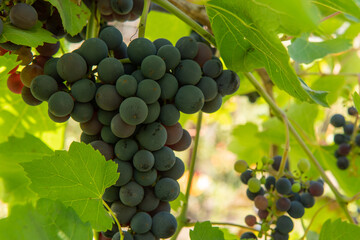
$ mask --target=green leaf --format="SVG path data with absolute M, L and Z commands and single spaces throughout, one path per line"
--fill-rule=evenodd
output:
M 185 196 L 181 191 L 179 195 L 175 200 L 170 202 L 171 209 L 175 210 L 173 211 L 178 211 L 181 207 L 183 205 L 185 198 Z
M 313 231 L 309 231 L 307 234 L 306 238 L 308 239 L 306 240 L 319 240 L 319 234 Z
M 290 65 L 289 56 L 285 48 L 274 31 L 268 29 L 269 26 L 262 21 L 257 21 L 260 15 L 267 19 L 269 16 L 264 8 L 261 15 L 253 11 L 257 6 L 253 1 L 237 0 L 210 0 L 207 5 L 207 9 L 212 28 L 215 34 L 218 49 L 228 68 L 234 71 L 249 71 L 256 67 L 264 66 L 273 82 L 281 89 L 300 100 L 327 106 L 327 104 L 322 101 L 324 93 L 311 90 L 299 80 L 294 70 Z
M 32 28 L 28 30 L 21 29 L 16 27 L 9 23 L 5 23 L 3 33 L 0 37 L 0 41 L 1 43 L 9 41 L 19 45 L 23 45 L 31 47 L 36 47 L 40 45 L 43 45 L 44 42 L 51 43 L 56 43 L 58 40 L 52 36 L 52 33 L 42 28 L 42 23 L 38 21 L 36 25 Z
M 8 75 L 7 73 L 17 65 L 16 61 L 17 55 L 13 54 L 9 55 L 8 53 L 0 57 L 0 124 L 0 142 L 6 141 L 9 136 L 23 137 L 25 132 L 27 132 L 43 139 L 44 139 L 49 146 L 56 149 L 62 148 L 65 126 L 65 124 L 59 124 L 52 121 L 48 116 L 48 108 L 46 102 L 36 106 L 30 106 L 25 103 L 22 98 L 21 95 L 12 93 L 7 87 L 7 81 Z
M 159 12 L 155 11 L 151 11 L 149 14 L 146 25 L 145 37 L 153 41 L 159 38 L 166 38 L 174 44 L 182 37 L 190 34 L 191 28 L 185 23 L 173 15 L 166 13 Z
M 29 204 L 23 206 L 19 205 L 13 208 L 9 217 L 5 219 L 0 220 L 0 239 L 23 240 L 32 240 L 36 239 L 47 240 L 59 240 L 70 239 L 87 240 L 92 239 L 92 232 L 90 224 L 82 222 L 79 217 L 71 207 L 65 207 L 61 202 L 57 201 L 56 202 L 48 199 L 40 199 L 37 204 L 36 208 Z
M 356 225 L 345 222 L 341 222 L 343 221 L 340 219 L 338 219 L 332 222 L 330 220 L 326 221 L 321 230 L 319 240 L 330 240 L 357 239 L 358 236 L 360 236 L 360 227 Z
M 200 223 L 201 222 L 198 222 L 196 223 L 193 230 L 190 230 L 190 239 L 193 240 L 224 240 L 224 233 L 217 227 L 212 227 L 211 223 L 208 221 Z
M 219 228 L 221 232 L 222 231 L 224 234 L 224 239 L 227 240 L 237 240 L 238 238 L 238 237 L 230 232 L 229 229 L 225 228 Z
M 89 145 L 82 143 L 73 142 L 68 152 L 64 151 L 55 151 L 55 155 L 31 162 L 21 164 L 24 168 L 32 182 L 31 187 L 41 197 L 61 200 L 66 206 L 72 206 L 84 222 L 89 221 L 94 229 L 98 231 L 103 231 L 112 227 L 112 219 L 103 207 L 102 196 L 106 188 L 114 184 L 118 178 L 117 165 L 112 161 L 106 161 L 99 151 L 96 151 Z
M 353 97 L 354 104 L 356 109 L 357 109 L 358 112 L 360 112 L 360 97 L 358 93 L 356 92 L 354 92 Z
M 70 0 L 46 0 L 56 7 L 56 8 L 60 14 L 64 28 L 69 34 L 73 36 L 82 31 L 83 28 L 86 24 L 90 16 L 90 12 L 89 10 L 83 2 L 81 2 L 80 6 L 79 6 Z
M 232 140 L 228 147 L 229 150 L 236 154 L 239 159 L 244 159 L 250 164 L 260 161 L 263 156 L 267 154 L 269 144 L 265 143 L 262 138 L 258 137 L 258 126 L 252 123 L 247 123 L 244 125 L 239 125 L 234 128 L 232 134 Z
M 317 59 L 320 59 L 324 57 L 329 54 L 337 53 L 345 51 L 351 48 L 352 44 L 351 40 L 345 39 L 336 39 L 328 40 L 321 42 L 310 42 L 305 38 L 297 38 L 292 44 L 288 46 L 289 53 L 292 59 L 294 59 L 296 62 L 309 64 L 310 63 Z
M 340 95 L 345 84 L 345 77 L 343 76 L 325 76 L 318 78 L 311 86 L 311 88 L 315 90 L 320 90 L 320 89 L 330 92 L 327 96 L 327 100 L 330 105 L 336 102 Z
M 351 15 L 359 19 L 360 19 L 360 9 L 356 2 L 356 0 L 347 0 L 343 1 L 335 0 L 315 0 L 314 3 L 320 5 L 318 6 L 323 6 L 331 9 L 337 11 L 343 12 Z
M 44 143 L 39 139 L 31 135 L 27 134 L 23 138 L 9 137 L 8 141 L 0 144 L 0 177 L 2 180 L 3 188 L 0 196 L 2 200 L 11 204 L 24 203 L 36 199 L 37 195 L 29 188 L 30 180 L 26 177 L 25 172 L 19 163 L 32 161 L 32 160 L 52 155 L 53 151 Z

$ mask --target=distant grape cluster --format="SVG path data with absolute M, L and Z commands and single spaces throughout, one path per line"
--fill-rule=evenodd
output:
M 350 164 L 349 157 L 353 151 L 355 154 L 355 148 L 360 146 L 360 133 L 357 131 L 359 130 L 352 121 L 346 121 L 344 116 L 340 114 L 334 114 L 330 120 L 330 124 L 336 128 L 340 128 L 344 131 L 341 133 L 336 133 L 334 136 L 334 143 L 339 147 L 335 150 L 334 154 L 337 160 L 337 167 L 342 170 L 344 170 L 348 168 Z M 359 115 L 355 107 L 349 107 L 348 110 L 348 114 L 353 117 Z M 354 129 L 357 128 L 357 130 Z M 354 120 L 355 122 L 355 117 Z
M 224 70 L 221 61 L 213 55 L 209 46 L 197 42 L 190 37 L 183 37 L 173 46 L 167 39 L 158 39 L 153 42 L 145 38 L 134 39 L 127 47 L 123 40 L 121 32 L 113 26 L 102 27 L 99 37 L 85 40 L 79 48 L 58 58 L 50 58 L 37 74 L 28 74 L 26 68 L 21 72 L 21 79 L 24 84 L 22 95 L 25 102 L 32 106 L 47 102 L 49 117 L 56 122 L 64 122 L 71 118 L 79 123 L 82 130 L 81 141 L 100 151 L 104 157 L 117 163 L 120 176 L 116 183 L 105 191 L 103 198 L 111 207 L 121 225 L 130 227 L 127 233 L 128 239 L 155 239 L 172 237 L 177 227 L 176 219 L 170 212 L 169 202 L 175 200 L 181 191 L 177 181 L 185 171 L 184 163 L 175 155 L 174 151 L 183 151 L 189 147 L 192 139 L 188 131 L 179 124 L 180 112 L 191 114 L 198 112 L 213 113 L 221 107 L 223 96 L 234 93 L 239 87 L 239 77 L 232 70 Z M 112 230 L 103 233 L 104 236 L 119 239 L 118 227 L 114 225 Z
M 115 21 L 125 22 L 126 21 L 133 21 L 137 19 L 141 16 L 144 6 L 144 0 L 98 0 L 97 2 L 97 6 L 101 14 L 101 16 L 104 20 L 108 22 Z
M 288 160 L 285 166 L 285 175 L 278 179 L 271 175 L 265 176 L 264 172 L 268 170 L 279 171 L 282 156 L 276 156 L 272 159 L 265 161 L 263 169 L 250 169 L 246 161 L 242 160 L 238 160 L 235 164 L 235 169 L 240 174 L 240 181 L 248 186 L 246 193 L 248 198 L 253 201 L 255 206 L 258 210 L 257 214 L 258 218 L 254 215 L 246 215 L 245 222 L 248 226 L 252 227 L 258 223 L 261 227 L 258 237 L 262 237 L 264 234 L 271 235 L 273 240 L 285 240 L 289 239 L 289 233 L 293 230 L 294 226 L 293 219 L 299 219 L 304 215 L 305 209 L 313 207 L 315 203 L 315 197 L 323 196 L 324 190 L 324 184 L 322 180 L 314 181 L 310 181 L 303 177 L 303 173 L 307 172 L 311 166 L 307 159 L 300 159 L 298 163 L 298 168 L 299 172 L 298 176 L 291 175 L 289 171 Z M 247 232 L 241 235 L 240 239 L 258 239 L 256 235 L 252 232 Z

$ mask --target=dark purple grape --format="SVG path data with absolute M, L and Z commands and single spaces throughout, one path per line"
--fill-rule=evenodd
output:
M 273 162 L 272 166 L 274 170 L 278 171 L 280 167 L 282 158 L 282 156 L 278 155 L 274 157 L 273 158 L 274 162 Z M 288 170 L 289 170 L 289 162 L 287 158 L 285 165 L 285 169 Z
M 255 207 L 259 209 L 260 210 L 266 210 L 268 206 L 268 201 L 266 197 L 262 195 L 259 195 L 255 197 L 254 202 Z
M 245 218 L 245 223 L 249 226 L 251 227 L 255 225 L 257 221 L 256 217 L 253 215 L 247 215 Z
M 352 135 L 352 134 L 354 130 L 354 124 L 352 123 L 346 123 L 343 127 L 344 133 L 348 135 Z
M 337 153 L 341 156 L 345 156 L 349 154 L 351 149 L 351 145 L 346 143 L 342 143 L 344 144 L 340 144 L 337 150 Z
M 337 165 L 339 169 L 344 170 L 348 168 L 349 166 L 349 162 L 348 158 L 344 156 L 341 156 L 337 158 Z
M 349 107 L 348 110 L 348 114 L 352 116 L 355 116 L 359 113 L 358 112 L 356 108 L 352 106 L 353 107 Z
M 277 210 L 284 212 L 289 210 L 291 205 L 291 201 L 287 198 L 284 197 L 280 198 L 276 201 L 276 206 Z
M 324 191 L 323 183 L 322 185 L 321 183 L 316 181 L 312 181 L 310 184 L 310 186 L 308 190 L 311 195 L 315 197 L 319 197 L 319 196 L 323 195 Z
M 247 170 L 241 174 L 240 179 L 242 183 L 247 184 L 249 180 L 252 176 L 252 170 Z
M 300 195 L 301 201 L 301 202 L 305 208 L 310 208 L 314 206 L 315 202 L 315 200 L 313 196 L 309 193 L 303 193 Z
M 335 134 L 334 137 L 334 143 L 338 145 L 343 144 L 341 143 L 346 143 L 350 141 L 350 137 L 344 134 Z M 360 143 L 360 134 L 359 136 L 359 145 Z
M 336 114 L 332 116 L 330 120 L 330 123 L 335 127 L 341 127 L 345 125 L 345 119 L 343 115 L 339 114 Z

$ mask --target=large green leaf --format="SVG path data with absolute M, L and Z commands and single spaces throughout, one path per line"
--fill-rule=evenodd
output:
M 328 40 L 321 42 L 310 42 L 305 38 L 297 38 L 288 48 L 291 58 L 300 63 L 304 63 L 308 64 L 317 59 L 322 58 L 329 54 L 337 53 L 348 50 L 353 46 L 351 40 L 345 39 L 336 39 Z
M 40 45 L 43 45 L 44 42 L 51 43 L 56 43 L 58 40 L 52 36 L 52 33 L 42 28 L 42 23 L 38 22 L 34 27 L 28 30 L 24 30 L 16 27 L 9 23 L 5 23 L 4 26 L 3 32 L 0 36 L 0 42 L 3 43 L 3 42 L 10 41 L 14 43 L 19 45 L 23 45 L 32 47 L 36 47 Z
M 344 222 L 340 219 L 338 219 L 332 222 L 329 220 L 324 224 L 321 230 L 319 240 L 341 240 L 345 239 L 350 240 L 355 240 L 359 239 L 360 233 L 360 227 L 356 225 L 345 222 Z
M 269 26 L 262 21 L 257 21 L 259 17 L 259 13 L 256 14 L 253 10 L 259 6 L 252 1 L 238 0 L 210 0 L 207 4 L 207 9 L 210 20 L 215 36 L 218 48 L 228 68 L 237 71 L 248 71 L 255 67 L 264 66 L 273 82 L 281 89 L 286 91 L 291 95 L 303 101 L 307 101 L 313 103 L 318 103 L 327 107 L 327 103 L 324 100 L 324 92 L 317 92 L 310 89 L 299 80 L 294 70 L 291 66 L 289 56 L 285 48 L 274 31 L 267 29 Z M 265 7 L 260 15 L 267 19 L 266 7 Z
M 59 124 L 52 121 L 48 116 L 48 111 L 46 102 L 36 106 L 30 106 L 24 103 L 21 95 L 12 93 L 7 87 L 6 81 L 8 77 L 7 73 L 17 65 L 16 61 L 17 55 L 8 53 L 0 57 L 0 133 L 1 131 L 0 142 L 6 141 L 9 136 L 15 136 L 22 137 L 26 131 L 38 137 L 40 137 L 53 148 L 58 149 L 63 147 L 63 137 L 65 128 L 65 124 Z
M 26 134 L 23 138 L 9 137 L 8 141 L 0 144 L 0 178 L 2 179 L 3 189 L 1 196 L 2 201 L 12 204 L 28 202 L 29 201 L 37 198 L 37 195 L 29 188 L 30 180 L 26 177 L 25 172 L 19 163 L 32 161 L 32 160 L 52 155 L 53 151 L 44 143 L 39 139 L 33 136 Z
M 148 19 L 146 24 L 146 28 L 145 37 L 153 41 L 159 38 L 165 38 L 169 40 L 174 44 L 176 43 L 179 38 L 189 35 L 192 29 L 185 23 L 175 16 L 170 14 L 161 12 L 151 11 L 149 14 Z
M 65 207 L 61 202 L 57 201 L 56 202 L 48 199 L 40 199 L 37 203 L 36 208 L 29 204 L 21 206 L 16 206 L 13 208 L 9 217 L 5 219 L 0 220 L 0 239 L 23 240 L 33 240 L 37 239 L 46 240 L 63 240 L 67 239 L 88 240 L 92 240 L 92 230 L 90 224 L 82 222 L 81 220 L 74 210 L 70 207 Z
M 72 1 L 70 0 L 46 0 L 56 7 L 60 14 L 64 28 L 69 34 L 73 36 L 80 32 L 86 24 L 90 16 L 90 12 L 89 10 L 83 2 L 81 2 L 80 6 L 79 6 Z
M 314 3 L 320 5 L 320 6 L 324 6 L 331 9 L 349 14 L 359 19 L 360 19 L 360 8 L 358 4 L 357 5 L 356 0 L 313 0 Z
M 339 76 L 333 75 L 335 76 L 324 76 L 317 79 L 311 86 L 312 89 L 317 90 L 324 90 L 330 92 L 327 96 L 327 100 L 330 105 L 336 102 L 340 95 L 345 84 L 345 78 L 346 77 L 337 75 Z
M 89 145 L 82 143 L 73 142 L 70 147 L 69 152 L 63 151 L 55 151 L 55 155 L 30 162 L 20 164 L 24 167 L 32 183 L 30 187 L 42 197 L 61 200 L 66 206 L 72 206 L 84 222 L 89 221 L 94 229 L 101 231 L 112 228 L 112 219 L 106 211 L 103 205 L 102 198 L 105 189 L 109 187 L 115 183 L 119 176 L 117 172 L 117 165 L 112 161 L 106 161 L 103 155 L 96 151 Z
M 190 239 L 193 240 L 224 240 L 224 233 L 217 227 L 213 227 L 209 221 L 208 221 L 200 223 L 200 222 L 195 223 L 194 230 L 190 230 Z

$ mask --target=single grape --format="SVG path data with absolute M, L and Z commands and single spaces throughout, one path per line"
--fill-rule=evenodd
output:
M 343 115 L 339 114 L 335 114 L 331 117 L 330 122 L 334 127 L 341 127 L 345 125 L 345 119 Z
M 114 84 L 118 79 L 120 77 L 124 74 L 124 69 L 123 65 L 118 59 L 110 57 L 101 60 L 99 64 L 97 69 L 99 78 L 102 82 L 110 84 Z
M 144 212 L 137 212 L 132 218 L 130 224 L 130 226 L 133 232 L 140 233 L 140 234 L 148 232 L 151 228 L 152 223 L 152 219 L 150 215 L 148 213 Z
M 222 96 L 221 94 L 217 94 L 215 98 L 212 100 L 204 103 L 204 105 L 201 110 L 202 111 L 206 113 L 213 113 L 217 111 L 221 108 L 222 102 Z
M 22 90 L 22 89 L 24 86 L 25 85 L 21 82 L 20 75 L 21 74 L 16 73 L 12 73 L 7 80 L 7 86 L 10 91 L 16 94 L 21 94 Z
M 355 144 L 358 146 L 360 146 L 360 134 L 357 134 L 355 138 Z
M 166 147 L 163 147 L 159 150 L 153 152 L 153 154 L 155 161 L 154 167 L 159 171 L 166 171 L 171 169 L 174 165 L 176 161 L 176 158 L 174 153 L 173 150 L 168 147 L 164 146 Z
M 100 134 L 103 141 L 110 144 L 114 144 L 118 142 L 119 140 L 119 138 L 112 133 L 110 126 L 103 126 L 102 130 L 101 128 L 101 132 Z
M 252 193 L 249 189 L 247 189 L 246 194 L 249 199 L 253 201 L 254 201 L 255 198 L 260 195 L 264 195 L 265 193 L 264 189 L 263 188 L 259 188 L 261 189 L 257 192 L 256 193 Z
M 153 43 L 154 44 L 156 48 L 156 52 L 158 52 L 159 49 L 163 46 L 168 45 L 173 46 L 173 44 L 168 40 L 164 38 L 158 38 L 160 39 L 156 39 Z
M 139 149 L 138 145 L 136 141 L 132 139 L 120 139 L 115 145 L 114 149 L 116 157 L 119 159 L 123 161 L 130 161 Z
M 351 123 L 346 123 L 343 127 L 344 132 L 346 135 L 350 135 L 351 136 L 354 130 L 354 124 L 350 122 Z
M 138 84 L 136 78 L 131 75 L 123 75 L 117 79 L 116 84 L 116 89 L 120 96 L 124 97 L 128 97 L 135 96 L 137 90 L 137 86 Z
M 349 107 L 348 110 L 348 114 L 352 116 L 356 116 L 358 113 L 357 109 L 353 106 L 351 107 Z
M 113 11 L 117 14 L 121 15 L 125 15 L 131 12 L 131 11 L 133 7 L 133 0 L 110 0 L 111 7 Z
M 166 67 L 166 71 L 172 70 L 176 68 L 176 66 L 180 63 L 181 59 L 181 56 L 179 50 L 175 47 L 171 45 L 165 45 L 158 49 L 157 54 L 165 63 Z
M 124 122 L 130 125 L 137 125 L 143 122 L 144 122 L 147 117 L 148 113 L 148 108 L 145 102 L 141 99 L 137 97 L 129 97 L 131 98 L 127 98 L 121 103 L 119 111 L 121 117 Z
M 63 117 L 70 114 L 72 111 L 74 106 L 74 102 L 72 98 L 68 93 L 60 91 L 58 91 L 51 95 L 49 99 L 48 100 L 48 107 L 50 112 L 54 115 L 58 117 Z
M 198 47 L 197 43 L 193 38 L 189 37 L 186 36 L 179 39 L 176 44 L 175 47 L 178 48 L 182 59 L 192 59 L 197 55 L 198 51 Z
M 154 210 L 159 206 L 160 200 L 156 197 L 154 193 L 153 188 L 149 187 L 151 188 L 144 188 L 144 197 L 142 201 L 138 206 L 139 210 L 147 212 L 150 212 Z
M 218 90 L 217 85 L 215 80 L 209 77 L 202 77 L 199 82 L 196 86 L 202 91 L 204 95 L 205 101 L 206 102 L 213 100 L 218 94 Z
M 185 59 L 180 62 L 177 66 L 174 71 L 174 74 L 180 85 L 188 85 L 188 84 L 192 85 L 196 85 L 200 81 L 202 73 L 201 69 L 197 62 L 194 61 L 189 59 Z
M 171 126 L 163 126 L 166 128 L 167 134 L 167 139 L 165 144 L 167 145 L 171 145 L 177 143 L 181 138 L 183 134 L 183 129 L 180 123 L 178 121 L 177 123 Z
M 280 167 L 282 159 L 282 156 L 278 155 L 273 157 L 274 162 L 273 162 L 272 166 L 274 170 L 278 171 Z M 288 170 L 289 170 L 289 162 L 287 158 L 285 165 L 285 169 Z
M 60 58 L 57 62 L 57 71 L 60 77 L 65 80 L 69 82 L 67 83 L 72 83 L 78 80 L 79 80 L 85 76 L 87 71 L 87 66 L 86 62 L 83 57 L 78 54 L 74 52 L 72 53 L 67 53 L 60 57 Z
M 136 169 L 141 172 L 146 172 L 150 170 L 154 165 L 155 161 L 154 154 L 153 156 L 152 152 L 145 150 L 139 150 L 138 153 L 137 151 L 133 157 L 133 164 Z
M 158 80 L 158 84 L 160 85 L 161 90 L 161 94 L 160 96 L 162 100 L 169 100 L 175 97 L 176 94 L 178 90 L 178 82 L 174 75 L 167 73 L 165 73 L 165 74 L 162 78 Z
M 319 196 L 323 195 L 324 191 L 324 189 L 323 184 L 322 184 L 319 182 L 315 181 L 311 181 L 310 185 L 308 190 L 311 195 L 315 197 L 319 197 Z
M 337 158 L 337 165 L 339 169 L 344 170 L 348 168 L 349 166 L 349 162 L 348 158 L 344 156 L 341 156 Z
M 136 96 L 142 99 L 147 104 L 151 104 L 157 101 L 159 98 L 161 94 L 161 88 L 159 84 L 156 81 L 148 79 L 145 79 L 138 84 L 137 93 L 136 91 Z
M 201 42 L 197 42 L 198 48 L 198 52 L 196 56 L 195 56 L 193 60 L 197 62 L 200 66 L 200 67 L 204 67 L 203 66 L 208 60 L 212 59 L 213 54 L 211 48 L 206 44 Z
M 175 200 L 178 196 L 180 192 L 180 187 L 179 183 L 175 180 L 170 178 L 161 178 L 156 184 L 154 190 L 156 197 L 163 201 L 171 201 Z
M 220 76 L 223 71 L 223 67 L 221 62 L 219 59 L 215 58 L 216 59 L 212 58 L 214 59 L 208 60 L 208 61 L 204 63 L 203 67 L 202 67 L 204 75 L 212 78 L 216 78 Z
M 146 58 L 147 56 L 156 54 L 156 48 L 154 44 L 149 40 L 145 38 L 137 38 L 130 42 L 130 43 L 127 49 L 127 52 L 128 56 L 132 63 L 139 65 L 141 65 L 142 60 Z
M 137 135 L 136 134 L 136 138 L 141 146 L 150 151 L 155 151 L 161 149 L 165 144 L 167 137 L 166 129 L 159 123 L 155 122 L 141 127 Z
M 337 150 L 337 153 L 341 156 L 346 156 L 350 153 L 351 149 L 351 145 L 346 143 L 342 143 L 344 144 L 340 144 Z
M 56 54 L 60 48 L 60 43 L 59 41 L 55 43 L 45 43 L 42 45 L 37 47 L 36 50 L 41 54 L 39 55 L 50 57 Z
M 315 200 L 313 196 L 309 193 L 305 192 L 307 193 L 304 193 L 300 194 L 300 199 L 302 204 L 305 208 L 309 208 L 313 207 L 314 203 L 315 205 Z
M 204 96 L 200 89 L 195 86 L 189 85 L 185 85 L 179 89 L 175 97 L 175 104 L 178 109 L 182 112 L 188 114 L 192 114 L 197 112 L 200 111 L 204 104 Z
M 71 90 L 71 94 L 75 99 L 76 101 L 84 103 L 89 102 L 93 99 L 94 99 L 96 91 L 96 86 L 94 82 L 88 79 L 82 79 L 78 81 L 77 81 L 72 85 Z
M 292 231 L 294 226 L 293 222 L 292 222 L 291 218 L 288 217 L 283 215 L 278 218 L 276 223 L 276 227 L 278 231 L 284 234 L 286 234 Z
M 98 120 L 96 114 L 94 114 L 90 120 L 91 121 L 83 122 L 85 123 L 80 123 L 80 127 L 82 130 L 84 132 L 89 135 L 95 135 L 99 134 L 103 126 Z
M 296 201 L 292 201 L 291 204 L 289 211 L 288 209 L 288 214 L 293 218 L 300 218 L 304 215 L 305 211 L 304 206 L 300 203 L 302 202 Z
M 104 110 L 109 111 L 113 111 L 119 108 L 120 105 L 123 100 L 121 96 L 117 93 L 115 86 L 108 84 L 104 84 L 97 89 L 95 97 L 96 102 L 99 107 Z
M 255 225 L 257 221 L 256 217 L 253 215 L 247 215 L 245 218 L 245 223 L 249 226 L 251 227 Z
M 265 196 L 259 195 L 255 197 L 254 200 L 255 207 L 259 209 L 260 210 L 266 210 L 268 208 L 269 204 L 268 200 Z
M 270 213 L 266 210 L 259 210 L 258 213 L 259 218 L 263 220 L 267 218 L 269 214 Z
M 238 89 L 240 85 L 240 80 L 238 75 L 234 72 L 230 70 L 224 70 L 218 78 L 216 78 L 216 81 L 218 88 L 219 93 L 223 96 L 228 95 L 230 95 L 236 92 Z
M 82 44 L 78 50 L 78 53 L 85 59 L 86 63 L 90 66 L 94 65 L 98 65 L 103 59 L 107 58 L 108 54 L 108 48 L 106 44 L 102 39 L 98 38 L 90 38 L 86 40 L 82 43 Z M 96 49 L 96 51 L 93 50 Z
M 158 238 L 168 238 L 172 236 L 175 232 L 177 228 L 177 223 L 176 219 L 173 215 L 169 213 L 164 211 L 165 212 L 160 212 L 153 216 L 152 220 L 153 222 L 151 229 L 151 232 Z
M 245 172 L 248 169 L 248 165 L 246 161 L 242 160 L 239 160 L 235 162 L 234 168 L 236 172 L 241 173 Z
M 301 158 L 297 164 L 297 166 L 300 171 L 300 172 L 304 173 L 308 171 L 310 168 L 310 162 L 306 159 L 302 158 L 302 160 Z
M 107 27 L 100 31 L 99 38 L 103 40 L 106 44 L 109 50 L 113 50 L 119 47 L 123 40 L 123 37 L 120 31 L 116 28 L 112 26 L 107 26 Z
M 130 125 L 124 122 L 121 117 L 119 113 L 112 118 L 110 125 L 113 134 L 120 138 L 125 138 L 129 137 L 135 132 L 136 128 L 136 126 L 134 125 Z
M 128 206 L 133 207 L 139 204 L 142 200 L 144 196 L 144 190 L 142 186 L 137 183 L 133 181 L 130 182 L 120 188 L 120 198 L 121 202 Z
M 83 123 L 87 122 L 91 120 L 94 114 L 94 109 L 92 104 L 90 103 L 85 103 L 75 102 L 73 110 L 70 115 L 72 118 L 74 120 L 78 122 Z
M 291 191 L 291 182 L 286 178 L 280 178 L 280 179 L 276 181 L 275 185 L 275 189 L 276 189 L 278 193 L 283 194 L 285 195 L 290 193 Z
M 276 208 L 279 212 L 280 211 L 284 212 L 289 210 L 291 205 L 291 201 L 288 198 L 283 197 L 279 198 L 276 202 Z
M 32 80 L 37 76 L 42 75 L 44 74 L 43 69 L 43 68 L 35 64 L 34 64 L 26 66 L 21 72 L 20 75 L 21 82 L 25 85 L 23 86 L 30 88 Z
M 10 11 L 9 15 L 11 23 L 17 27 L 23 29 L 27 30 L 30 29 L 35 26 L 38 19 L 38 14 L 34 8 L 32 6 L 25 3 L 18 3 L 11 8 Z
M 156 121 L 158 118 L 160 114 L 161 106 L 160 108 L 160 104 L 157 100 L 156 102 L 147 105 L 148 109 L 148 114 L 146 118 L 143 123 L 146 124 L 152 123 Z
M 166 65 L 163 59 L 160 57 L 156 55 L 150 55 L 143 59 L 143 60 L 141 64 L 141 71 L 143 75 L 147 78 L 155 80 L 158 80 L 163 77 L 166 71 Z
M 291 191 L 295 193 L 296 193 L 300 192 L 301 188 L 301 184 L 297 182 L 293 184 L 292 183 Z
M 260 180 L 255 177 L 253 177 L 249 179 L 247 183 L 249 188 L 249 191 L 253 193 L 255 193 L 259 191 L 261 187 L 261 183 Z
M 173 104 L 166 104 L 161 107 L 159 117 L 160 122 L 165 126 L 172 126 L 176 124 L 179 121 L 180 117 L 180 113 L 176 106 Z
M 113 202 L 119 200 L 119 192 L 120 188 L 115 186 L 111 186 L 108 188 L 106 188 L 104 193 L 102 197 L 103 200 L 109 202 Z

